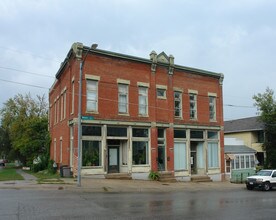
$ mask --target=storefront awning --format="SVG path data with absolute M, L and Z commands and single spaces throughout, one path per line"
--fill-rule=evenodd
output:
M 235 155 L 233 154 L 225 154 L 225 159 L 228 160 L 234 160 L 235 159 Z

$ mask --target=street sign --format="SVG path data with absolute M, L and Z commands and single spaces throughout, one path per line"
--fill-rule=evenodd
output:
M 92 116 L 82 116 L 81 119 L 84 120 L 94 120 L 94 117 Z

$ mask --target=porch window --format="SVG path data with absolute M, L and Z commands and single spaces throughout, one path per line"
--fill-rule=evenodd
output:
M 208 143 L 208 167 L 211 168 L 215 168 L 219 167 L 219 159 L 218 154 L 219 156 L 218 147 L 218 143 L 212 142 L 214 143 Z
M 132 144 L 133 156 L 132 160 L 134 165 L 142 165 L 149 164 L 148 155 L 148 142 L 146 141 L 133 141 Z
M 102 150 L 101 149 L 101 141 L 93 141 L 83 140 L 82 145 L 82 166 L 86 167 L 87 166 L 100 166 L 102 165 L 101 154 Z

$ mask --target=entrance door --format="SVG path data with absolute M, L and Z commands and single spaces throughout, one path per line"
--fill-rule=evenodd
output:
M 108 173 L 119 173 L 119 146 L 109 146 L 108 149 Z
M 191 162 L 191 174 L 197 174 L 197 158 L 196 151 L 191 151 L 190 164 Z
M 164 171 L 165 169 L 165 157 L 166 159 L 165 154 L 165 146 L 158 146 L 158 170 L 160 171 Z
M 205 165 L 204 165 L 206 160 L 204 158 L 203 146 L 203 142 L 199 141 L 192 141 L 191 144 L 191 155 L 190 159 L 191 169 L 191 174 L 205 174 Z

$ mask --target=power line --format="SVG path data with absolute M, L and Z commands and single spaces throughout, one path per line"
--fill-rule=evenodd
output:
M 45 89 L 49 90 L 49 88 L 41 86 L 30 84 L 18 82 L 13 81 L 9 80 L 1 79 L 0 77 L 0 81 L 16 84 L 27 86 L 38 88 Z M 223 106 L 239 108 L 256 108 L 253 106 L 246 106 L 230 104 L 223 104 Z M 116 101 L 112 99 L 101 98 L 99 96 L 98 100 L 99 99 L 107 101 L 114 101 L 112 102 Z M 129 104 L 133 105 L 131 104 L 138 105 L 135 103 L 129 103 Z M 78 96 L 78 94 L 76 93 L 73 95 Z M 68 94 L 73 94 L 70 92 L 68 92 Z M 83 94 L 82 96 L 87 96 Z M 203 97 L 207 97 L 209 96 L 205 96 Z M 57 89 L 52 89 L 55 90 Z M 201 96 L 203 96 L 202 94 Z M 118 102 L 117 100 L 116 102 Z
M 51 61 L 55 61 L 55 62 L 59 63 L 59 61 L 51 58 L 38 55 L 33 53 L 29 51 L 18 50 L 2 46 L 0 46 L 0 48 L 14 52 L 21 54 L 25 54 L 30 55 L 34 57 L 42 59 Z
M 38 88 L 45 89 L 49 90 L 50 89 L 42 86 L 39 86 L 25 83 L 18 82 L 2 79 L 0 79 L 0 81 L 11 83 L 16 84 L 27 86 L 34 87 Z
M 39 76 L 51 78 L 55 78 L 55 77 L 44 74 L 32 72 L 21 70 L 13 68 L 0 66 L 1 69 L 4 69 L 14 71 L 26 73 Z

